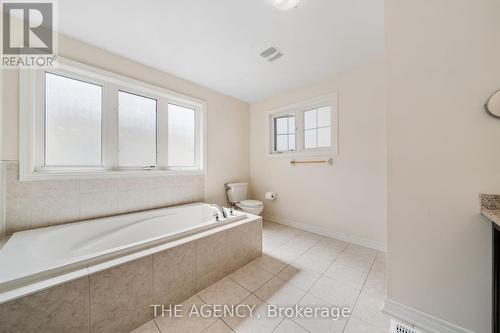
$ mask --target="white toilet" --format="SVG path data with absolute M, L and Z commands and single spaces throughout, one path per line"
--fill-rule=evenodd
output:
M 259 201 L 255 200 L 250 200 L 246 199 L 247 195 L 248 183 L 226 183 L 226 189 L 229 202 L 231 205 L 235 205 L 244 212 L 255 215 L 260 215 L 263 210 L 263 203 Z

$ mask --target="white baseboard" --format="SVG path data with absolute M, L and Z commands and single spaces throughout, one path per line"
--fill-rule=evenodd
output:
M 428 314 L 412 308 L 390 299 L 386 299 L 384 305 L 383 312 L 391 316 L 402 320 L 414 326 L 418 329 L 426 333 L 474 333 L 474 332 Z
M 324 236 L 327 236 L 341 240 L 359 245 L 374 249 L 380 251 L 386 251 L 386 245 L 384 242 L 366 239 L 353 235 L 336 231 L 329 228 L 320 226 L 305 224 L 294 221 L 288 219 L 267 214 L 263 214 L 262 218 L 267 221 L 285 225 Z

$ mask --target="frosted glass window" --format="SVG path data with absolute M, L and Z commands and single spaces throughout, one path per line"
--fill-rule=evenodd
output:
M 283 151 L 288 151 L 288 136 L 286 135 L 278 135 L 276 138 L 276 151 L 282 152 Z
M 286 117 L 282 117 L 280 118 L 276 118 L 276 134 L 288 134 L 288 118 Z
M 295 122 L 295 117 L 293 116 L 289 116 L 288 119 L 288 133 L 291 135 L 295 135 L 295 127 L 296 129 Z
M 45 134 L 44 141 L 45 146 L 44 163 L 47 166 L 102 166 L 101 149 L 101 106 L 102 86 L 45 72 Z
M 312 129 L 317 127 L 317 125 L 316 110 L 312 110 L 304 112 L 304 128 L 307 129 Z
M 331 129 L 332 128 L 328 127 L 317 128 L 317 147 L 330 147 L 331 143 Z
M 157 128 L 157 100 L 125 92 L 119 90 L 119 165 L 122 167 L 143 167 L 156 166 L 157 144 L 157 136 L 156 132 Z
M 305 130 L 304 141 L 305 139 L 305 148 L 313 148 L 317 147 L 317 143 L 316 138 L 317 140 L 316 133 L 316 129 L 312 129 L 308 130 Z
M 189 167 L 197 165 L 195 156 L 196 152 L 196 137 L 195 133 L 196 129 L 196 113 L 194 109 L 189 108 L 172 104 L 168 104 L 168 165 L 174 167 Z
M 296 149 L 295 144 L 295 116 L 291 115 L 285 115 L 285 116 L 274 117 L 274 152 L 281 152 L 292 151 Z
M 331 108 L 329 107 L 325 107 L 317 109 L 317 127 L 327 127 L 331 126 Z
M 295 134 L 290 134 L 288 137 L 288 148 L 290 151 L 294 151 L 296 149 L 295 142 Z
M 304 148 L 306 149 L 323 148 L 331 146 L 331 106 L 324 107 L 304 112 Z

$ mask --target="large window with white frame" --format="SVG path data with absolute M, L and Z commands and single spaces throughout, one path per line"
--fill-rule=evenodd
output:
M 21 159 L 21 180 L 107 176 L 130 174 L 179 173 L 201 173 L 205 168 L 206 153 L 205 144 L 206 103 L 202 101 L 112 73 L 61 58 L 58 68 L 21 71 Z
M 268 116 L 269 129 L 267 154 L 276 156 L 301 155 L 334 155 L 338 153 L 338 132 L 337 109 L 337 94 L 333 93 L 328 95 L 322 96 L 269 111 Z

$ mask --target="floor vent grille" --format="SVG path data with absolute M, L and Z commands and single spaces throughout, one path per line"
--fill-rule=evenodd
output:
M 395 320 L 393 320 L 395 319 L 391 320 L 391 324 L 390 333 L 422 333 L 422 332 L 414 328 L 414 327 Z

